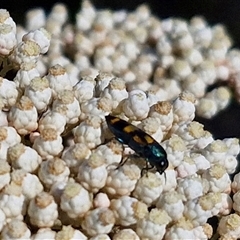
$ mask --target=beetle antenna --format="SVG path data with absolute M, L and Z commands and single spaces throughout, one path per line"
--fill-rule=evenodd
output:
M 164 172 L 164 176 L 165 182 L 165 184 L 167 180 L 166 177 L 166 172 Z

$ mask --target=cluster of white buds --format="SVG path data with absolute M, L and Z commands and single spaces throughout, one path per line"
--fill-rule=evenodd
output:
M 17 39 L 16 38 L 16 25 L 12 18 L 10 16 L 9 12 L 6 10 L 5 9 L 1 9 L 0 12 L 0 25 L 1 43 L 1 50 L 0 52 L 2 56 L 6 56 L 10 54 L 14 48 L 16 44 Z

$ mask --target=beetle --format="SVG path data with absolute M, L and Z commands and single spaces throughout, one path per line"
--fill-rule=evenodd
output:
M 126 121 L 112 115 L 105 116 L 108 127 L 118 141 L 123 144 L 128 145 L 131 149 L 135 151 L 136 155 L 137 155 L 146 160 L 146 167 L 141 171 L 150 169 L 148 166 L 148 162 L 153 169 L 155 167 L 161 175 L 169 165 L 167 158 L 167 154 L 163 147 L 152 137 L 139 128 L 131 124 Z

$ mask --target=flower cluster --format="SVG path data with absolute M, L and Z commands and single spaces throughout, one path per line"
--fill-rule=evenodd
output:
M 237 50 L 230 50 L 231 42 L 222 25 L 211 27 L 200 17 L 195 17 L 189 22 L 172 18 L 162 21 L 153 16 L 146 5 L 139 6 L 134 12 L 103 10 L 98 10 L 87 0 L 83 0 L 81 9 L 76 16 L 76 25 L 67 24 L 67 7 L 57 3 L 47 17 L 41 8 L 28 11 L 26 27 L 17 26 L 6 10 L 0 10 L 0 52 L 2 64 L 0 85 L 0 239 L 115 239 L 209 239 L 213 234 L 213 227 L 206 222 L 213 216 L 219 217 L 218 233 L 221 239 L 240 239 L 240 173 L 236 174 L 232 182 L 229 175 L 235 172 L 240 148 L 237 138 L 217 140 L 198 122 L 194 121 L 195 113 L 209 119 L 228 105 L 231 95 L 228 86 L 220 86 L 207 93 L 207 87 L 217 82 L 228 81 L 238 68 L 240 56 Z M 169 166 L 165 171 L 165 177 L 154 170 L 141 172 L 147 160 L 131 156 L 132 150 L 116 141 L 107 127 L 105 117 L 111 113 L 138 127 L 151 136 L 166 150 Z M 4 74 L 12 69 L 17 71 L 13 79 L 7 79 Z M 125 164 L 119 165 L 124 155 L 130 155 Z

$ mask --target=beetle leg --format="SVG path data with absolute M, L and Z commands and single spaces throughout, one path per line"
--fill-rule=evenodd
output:
M 164 172 L 164 176 L 165 182 L 166 184 L 166 172 Z
M 106 144 L 107 144 L 113 140 L 117 140 L 116 139 L 115 137 L 112 137 L 106 140 L 105 141 L 105 142 L 101 144 L 99 145 Z
M 116 169 L 117 169 L 125 164 L 129 157 L 130 156 L 126 156 L 122 157 L 122 158 Z
M 125 164 L 127 160 L 131 157 L 135 158 L 133 157 L 137 158 L 136 157 L 140 158 L 139 157 L 137 154 L 128 154 L 130 155 L 126 155 L 123 157 L 122 158 L 116 169 L 117 169 Z
M 148 172 L 149 170 L 154 168 L 154 166 L 150 165 L 150 168 L 149 165 L 148 161 L 146 161 L 146 167 L 142 168 L 141 172 L 141 176 L 143 176 L 144 172 L 145 170 L 148 178 Z

